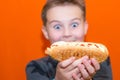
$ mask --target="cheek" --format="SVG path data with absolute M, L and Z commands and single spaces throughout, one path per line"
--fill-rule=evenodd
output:
M 82 29 L 83 30 L 79 29 L 81 30 L 78 29 L 78 30 L 74 32 L 74 35 L 77 40 L 83 41 L 84 39 L 85 33 L 84 35 L 84 30 Z
M 58 41 L 60 41 L 61 35 L 60 33 L 55 32 L 50 34 L 49 33 L 49 38 L 52 43 Z
M 81 38 L 85 35 L 81 32 L 76 32 L 75 36 L 78 38 Z

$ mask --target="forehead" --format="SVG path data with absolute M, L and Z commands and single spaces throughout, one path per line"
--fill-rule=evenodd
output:
M 76 18 L 81 18 L 79 19 L 83 18 L 83 13 L 81 9 L 77 6 L 73 5 L 64 5 L 62 6 L 58 6 L 50 8 L 47 12 L 47 17 L 46 15 L 48 21 L 49 20 L 53 20 L 57 19 L 60 20 L 58 19 L 62 20 L 61 19 L 65 20 L 68 19 L 66 20 Z

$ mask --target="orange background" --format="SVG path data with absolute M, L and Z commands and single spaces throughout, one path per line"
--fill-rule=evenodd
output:
M 40 17 L 41 9 L 45 2 L 45 0 L 2 0 L 0 3 L 0 79 L 3 80 L 26 80 L 25 71 L 26 64 L 30 61 L 34 59 L 36 59 L 45 56 L 43 52 L 47 44 L 41 33 L 41 29 L 42 23 Z M 120 80 L 120 64 L 119 60 L 120 54 L 119 55 L 120 45 L 120 8 L 120 1 L 118 0 L 86 0 L 87 12 L 87 19 L 89 24 L 89 28 L 87 37 L 87 41 L 98 42 L 103 43 L 108 47 L 110 54 L 113 72 L 113 74 L 114 80 Z

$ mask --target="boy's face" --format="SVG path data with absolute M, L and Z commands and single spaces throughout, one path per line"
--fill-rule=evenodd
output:
M 69 5 L 65 6 L 57 6 L 52 8 L 48 10 L 47 14 L 46 18 L 47 16 L 47 21 L 46 26 L 44 26 L 42 30 L 44 35 L 46 38 L 46 39 L 50 40 L 51 43 L 58 41 L 84 41 L 84 37 L 87 31 L 88 26 L 86 21 L 84 21 L 84 20 L 81 9 L 80 8 L 76 6 L 71 5 L 67 6 Z

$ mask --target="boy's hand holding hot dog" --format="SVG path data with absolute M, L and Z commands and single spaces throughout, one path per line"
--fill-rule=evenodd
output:
M 57 67 L 56 72 L 55 80 L 89 80 L 93 77 L 96 72 L 96 71 L 100 69 L 100 64 L 99 66 L 98 60 L 97 62 L 94 58 L 90 59 L 89 60 L 88 56 L 85 56 L 79 59 L 75 60 L 75 57 L 72 57 L 68 59 L 58 63 Z

